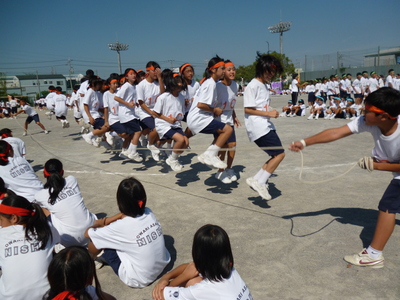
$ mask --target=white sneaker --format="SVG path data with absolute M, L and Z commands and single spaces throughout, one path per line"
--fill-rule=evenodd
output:
M 89 144 L 92 145 L 94 140 L 87 135 L 89 134 L 82 134 L 82 138 Z
M 85 133 L 85 128 L 83 125 L 80 130 L 80 133 L 83 134 Z
M 233 182 L 233 181 L 237 181 L 238 177 L 237 179 L 237 174 L 235 173 L 233 169 L 229 168 L 228 167 L 225 171 L 228 175 L 230 180 Z
M 24 131 L 23 136 L 27 136 L 27 132 L 25 132 Z
M 46 130 L 45 129 L 44 133 L 47 134 L 50 132 Z
M 319 118 L 319 114 L 316 114 L 314 120 L 318 120 Z
M 225 169 L 225 171 L 219 172 L 218 171 L 215 175 L 215 178 L 219 180 L 223 183 L 225 184 L 229 184 L 232 183 L 231 179 L 230 179 L 228 174 Z
M 330 119 L 331 120 L 333 120 L 335 118 L 336 114 L 331 114 Z
M 65 121 L 65 128 L 69 128 L 70 126 L 69 122 L 66 120 Z
M 99 137 L 92 139 L 92 145 L 98 148 L 99 146 L 100 148 L 100 144 L 102 140 L 101 141 L 101 137 L 99 141 Z
M 121 151 L 121 154 L 120 152 L 119 157 L 125 159 L 129 159 L 129 154 L 130 154 L 126 149 L 125 151 Z
M 306 119 L 309 120 L 313 119 L 314 115 L 312 114 Z
M 134 153 L 130 153 L 128 154 L 128 158 L 134 160 L 136 162 L 142 162 L 143 160 L 143 158 L 138 154 L 140 153 L 136 152 Z
M 114 137 L 108 132 L 105 133 L 107 143 L 111 146 L 115 145 L 114 144 Z
M 178 172 L 182 170 L 183 168 L 183 166 L 181 165 L 177 159 L 175 159 L 171 156 L 169 156 L 166 160 L 165 162 L 170 166 L 173 171 Z
M 148 143 L 148 141 L 146 137 L 147 136 L 141 135 L 139 139 L 139 142 L 142 147 L 147 147 Z
M 62 129 L 63 128 L 67 127 L 65 125 L 65 120 L 61 120 Z
M 280 117 L 286 117 L 286 113 L 284 112 L 283 111 L 280 115 Z
M 227 164 L 221 160 L 218 156 L 214 156 L 212 155 L 210 156 L 205 153 L 204 152 L 205 163 L 214 167 L 214 168 L 221 169 L 225 169 L 227 166 Z
M 330 119 L 331 115 L 329 114 L 328 114 L 323 118 L 326 119 Z
M 149 145 L 148 143 L 147 147 L 151 152 L 153 159 L 158 162 L 160 160 L 159 157 L 160 150 L 154 145 Z
M 260 185 L 257 180 L 254 179 L 254 177 L 250 177 L 246 179 L 246 183 L 256 191 L 257 191 L 260 196 L 264 199 L 267 200 L 271 200 L 272 198 L 268 191 L 267 186 L 265 185 Z

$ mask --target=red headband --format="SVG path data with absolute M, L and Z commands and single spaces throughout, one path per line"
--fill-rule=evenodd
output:
M 49 173 L 46 169 L 45 167 L 43 170 L 43 173 L 46 178 L 49 177 L 50 177 L 51 173 Z M 58 173 L 62 176 L 63 176 L 64 172 L 64 170 L 62 170 Z
M 219 67 L 224 65 L 226 64 L 222 61 L 217 63 L 211 67 L 209 67 L 209 70 L 211 70 Z
M 365 107 L 368 111 L 374 112 L 379 114 L 383 114 L 384 113 L 388 114 L 389 118 L 392 119 L 397 119 L 397 117 L 394 117 L 392 116 L 387 112 L 370 104 L 366 104 Z
M 142 208 L 144 203 L 142 200 L 139 200 L 138 203 L 139 207 Z
M 0 136 L 3 138 L 7 138 L 11 136 L 11 132 L 9 133 L 4 133 Z
M 77 300 L 79 299 L 75 297 L 74 294 L 73 294 L 69 291 L 65 291 L 61 293 L 60 293 L 53 298 L 51 299 L 54 300 L 64 300 L 65 298 L 69 300 Z
M 11 149 L 11 146 L 8 142 L 4 153 L 0 153 L 0 159 L 4 160 L 2 161 L 7 161 L 8 163 L 8 154 Z
M 9 215 L 25 216 L 34 215 L 35 213 L 36 212 L 27 209 L 16 207 L 9 206 L 2 204 L 0 204 L 0 213 L 6 214 Z
M 189 63 L 185 64 L 180 68 L 180 73 L 183 74 L 184 69 L 189 66 L 193 68 Z

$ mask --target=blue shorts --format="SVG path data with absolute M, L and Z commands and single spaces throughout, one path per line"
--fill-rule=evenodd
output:
M 126 133 L 127 131 L 127 130 L 124 125 L 123 125 L 119 122 L 117 122 L 111 125 L 110 126 L 110 130 L 111 130 L 117 133 L 118 134 Z
M 140 125 L 142 129 L 143 130 L 148 128 L 152 130 L 155 128 L 155 119 L 152 117 L 148 117 L 144 118 L 144 119 L 140 121 Z
M 28 119 L 27 117 L 26 121 L 29 125 L 32 121 L 36 121 L 34 122 L 39 123 L 40 121 L 38 114 L 37 114 L 33 116 L 28 116 Z
M 173 135 L 177 133 L 182 134 L 180 135 L 185 136 L 184 132 L 183 132 L 182 128 L 172 128 L 169 130 L 163 135 L 162 140 L 171 139 L 172 139 Z
M 66 120 L 66 117 L 64 116 L 56 116 L 56 119 L 59 120 Z
M 231 136 L 228 139 L 226 143 L 226 144 L 231 143 L 236 143 L 236 136 L 234 126 L 231 126 L 233 131 L 232 132 Z M 218 136 L 218 134 L 216 133 L 214 133 L 214 138 L 217 138 Z
M 139 124 L 139 120 L 137 119 L 133 119 L 125 123 L 121 123 L 122 126 L 124 126 L 127 134 L 132 134 L 136 132 L 141 131 L 141 129 Z
M 200 131 L 200 133 L 211 134 L 217 133 L 218 130 L 222 130 L 225 126 L 226 124 L 221 122 L 214 119 L 214 120 L 209 123 L 204 129 Z
M 100 129 L 103 125 L 104 127 L 105 121 L 103 118 L 97 118 L 96 120 L 95 118 L 95 122 L 93 126 L 94 129 Z
M 118 271 L 121 263 L 121 261 L 115 249 L 103 249 L 104 253 L 100 256 L 106 261 L 108 265 L 110 265 L 116 274 L 118 275 Z
M 354 94 L 354 98 L 363 98 L 362 94 Z
M 275 130 L 271 130 L 270 132 L 256 140 L 255 141 L 256 144 L 260 147 L 282 147 L 282 144 Z M 284 149 L 273 149 L 269 150 L 262 150 L 272 157 L 282 153 L 284 152 Z
M 388 211 L 390 213 L 400 213 L 400 180 L 398 179 L 392 179 L 386 190 L 383 195 L 379 203 L 378 208 L 379 210 L 384 212 Z

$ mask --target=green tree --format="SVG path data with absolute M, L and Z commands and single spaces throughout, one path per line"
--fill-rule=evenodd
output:
M 242 78 L 243 78 L 245 82 L 249 82 L 253 77 L 254 79 L 255 73 L 256 61 L 254 61 L 253 64 L 246 66 L 240 66 L 237 68 L 235 81 L 240 82 Z M 269 54 L 274 56 L 280 60 L 284 70 L 282 77 L 285 78 L 290 75 L 294 73 L 295 69 L 294 65 L 291 61 L 285 54 L 281 54 L 274 51 Z

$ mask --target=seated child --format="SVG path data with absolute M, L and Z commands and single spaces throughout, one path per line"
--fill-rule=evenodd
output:
M 282 107 L 282 113 L 280 115 L 281 117 L 285 117 L 289 115 L 290 113 L 291 115 L 292 106 L 293 108 L 292 100 L 289 100 L 287 106 Z
M 333 101 L 332 104 L 328 110 L 326 110 L 325 117 L 325 119 L 329 119 L 330 120 L 336 118 L 343 118 L 345 117 L 345 113 L 343 112 L 345 108 L 345 105 L 342 103 L 340 98 L 338 97 L 333 97 Z
M 299 99 L 298 101 L 298 105 L 294 105 L 292 108 L 291 113 L 289 116 L 291 117 L 300 116 L 305 116 L 306 108 L 305 104 L 303 99 Z
M 320 117 L 324 117 L 325 109 L 326 109 L 326 105 L 324 102 L 324 98 L 321 96 L 316 96 L 316 102 L 311 109 L 310 114 L 310 115 L 308 118 L 309 121 L 315 117 L 315 121 L 316 120 Z

